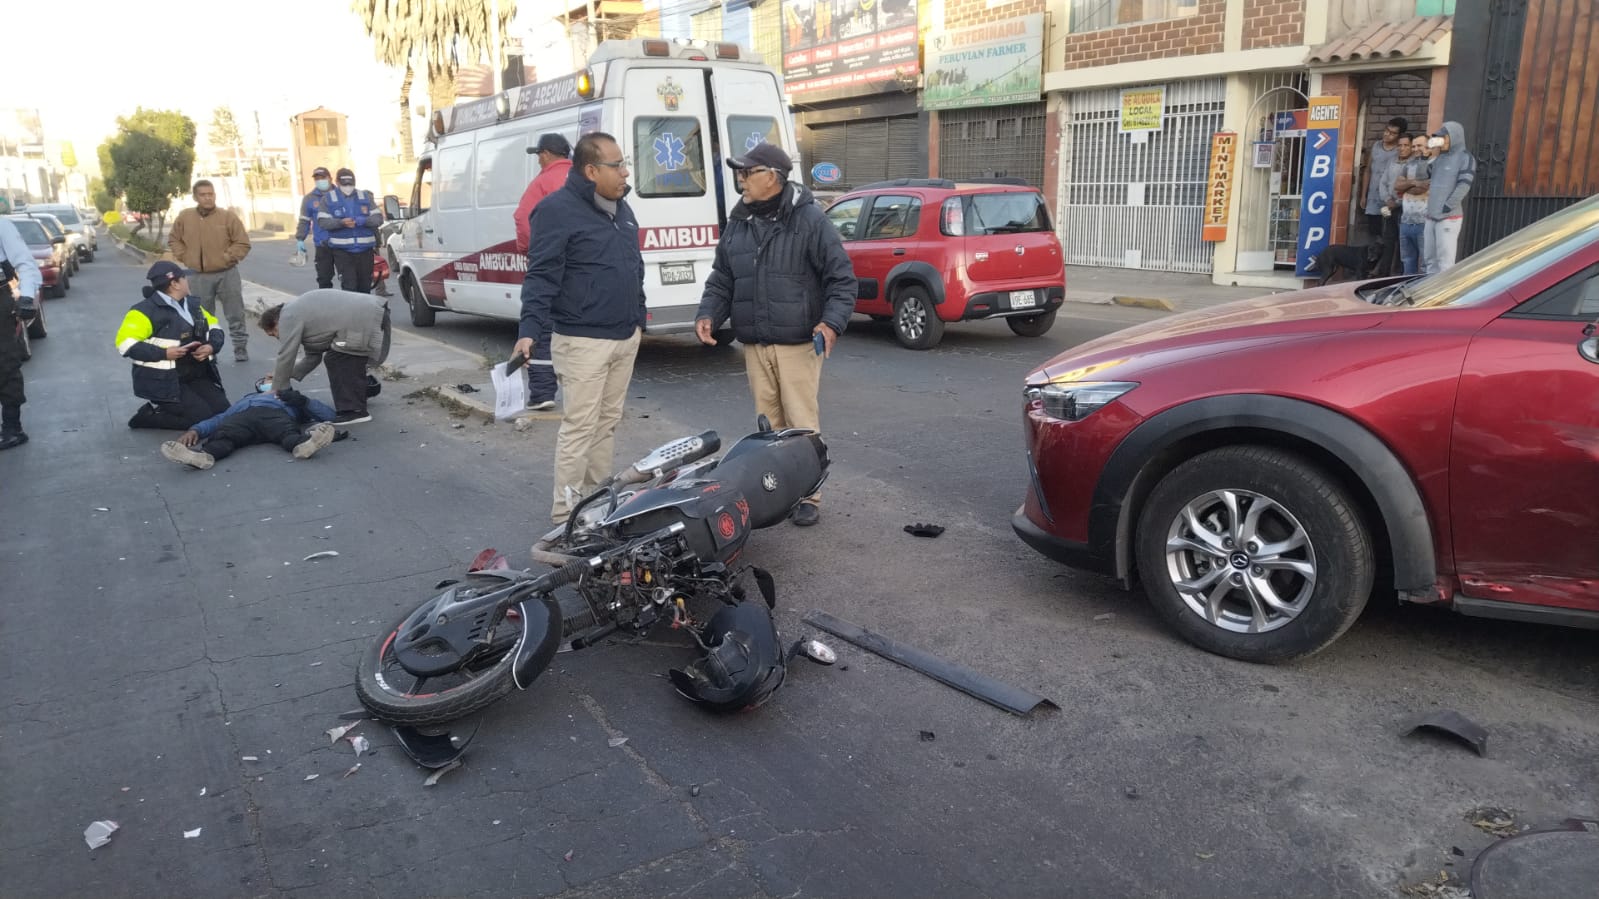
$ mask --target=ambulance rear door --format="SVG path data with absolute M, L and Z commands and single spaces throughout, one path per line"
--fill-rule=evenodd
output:
M 705 69 L 681 66 L 639 67 L 626 68 L 620 108 L 621 126 L 616 134 L 630 163 L 633 192 L 628 199 L 638 219 L 641 249 L 645 265 L 645 288 L 652 330 L 669 331 L 691 328 L 721 229 L 710 130 L 710 108 Z
M 741 197 L 723 161 L 727 157 L 742 155 L 763 141 L 783 148 L 797 165 L 791 179 L 802 183 L 805 177 L 799 170 L 800 160 L 789 119 L 775 75 L 770 69 L 719 64 L 711 72 L 712 103 L 718 119 L 718 171 L 726 180 L 723 209 L 729 212 Z

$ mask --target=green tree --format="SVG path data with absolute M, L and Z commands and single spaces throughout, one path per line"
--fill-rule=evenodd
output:
M 233 168 L 235 158 L 232 152 L 242 146 L 243 139 L 235 117 L 231 109 L 226 106 L 217 106 L 213 112 L 213 117 L 208 129 L 208 143 L 215 149 L 226 152 L 219 155 L 220 159 L 228 164 L 228 174 L 239 174 Z
M 157 242 L 164 232 L 164 215 L 174 197 L 187 192 L 195 158 L 194 149 L 197 130 L 192 120 L 178 112 L 163 110 L 147 110 L 141 107 L 131 116 L 119 117 L 117 134 L 101 145 L 98 150 L 107 189 L 114 197 L 121 196 L 130 210 L 157 218 Z
M 102 178 L 96 177 L 90 179 L 88 187 L 91 199 L 96 209 L 103 214 L 112 211 L 116 208 L 117 197 L 107 189 L 105 182 Z
M 461 63 L 473 63 L 486 54 L 494 57 L 489 64 L 499 69 L 504 64 L 492 42 L 488 3 L 483 0 L 352 0 L 351 9 L 358 15 L 373 41 L 377 60 L 389 66 L 403 67 L 404 75 L 399 99 L 402 158 L 409 162 L 414 158 L 410 102 L 410 92 L 416 65 L 424 66 L 428 76 L 430 99 L 434 110 L 454 103 L 455 75 Z M 516 0 L 499 0 L 499 33 L 505 34 L 516 14 Z

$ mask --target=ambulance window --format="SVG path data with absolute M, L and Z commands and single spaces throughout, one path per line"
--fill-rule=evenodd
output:
M 634 184 L 641 197 L 668 197 L 701 196 L 706 193 L 700 120 L 692 117 L 640 117 L 635 120 L 634 145 Z
M 529 157 L 525 150 L 528 136 L 525 132 L 489 140 L 482 140 L 478 143 L 477 166 L 477 193 L 476 202 L 478 207 L 514 205 L 527 185 L 526 171 Z
M 727 155 L 732 156 L 742 155 L 758 144 L 763 142 L 782 147 L 782 141 L 775 118 L 764 116 L 730 115 L 727 120 L 728 133 L 731 144 Z
M 432 204 L 432 180 L 433 172 L 431 159 L 424 158 L 420 164 L 411 204 L 412 208 L 409 213 L 409 217 L 414 217 L 428 210 Z
M 437 193 L 437 206 L 441 209 L 468 209 L 472 207 L 470 176 L 472 149 L 469 145 L 441 150 L 434 159 L 435 189 Z

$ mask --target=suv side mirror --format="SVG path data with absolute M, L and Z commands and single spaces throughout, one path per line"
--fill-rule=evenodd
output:
M 395 195 L 386 195 L 383 199 L 383 208 L 385 217 L 389 220 L 394 221 L 400 220 L 404 218 L 400 205 L 399 198 Z
M 1590 335 L 1578 342 L 1578 351 L 1581 356 L 1590 363 L 1599 364 L 1599 336 L 1594 336 Z

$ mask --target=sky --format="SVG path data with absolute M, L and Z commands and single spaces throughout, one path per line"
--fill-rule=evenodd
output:
M 264 145 L 288 147 L 289 116 L 321 106 L 347 114 L 356 166 L 375 165 L 376 156 L 394 151 L 401 72 L 378 64 L 360 20 L 344 0 L 168 0 L 148 5 L 120 0 L 81 0 L 64 7 L 47 0 L 7 2 L 6 33 L 32 37 L 8 41 L 5 83 L 0 92 L 0 107 L 39 108 L 50 157 L 59 141 L 70 141 L 83 167 L 94 168 L 95 148 L 115 131 L 117 117 L 141 107 L 182 110 L 204 131 L 217 105 L 231 106 L 247 142 L 255 138 L 254 113 L 260 113 Z M 531 57 L 540 53 L 541 77 L 554 75 L 547 62 L 566 58 L 561 29 L 549 17 L 559 14 L 560 0 L 522 0 L 514 32 L 525 39 Z M 425 80 L 419 77 L 412 89 L 413 110 L 426 104 Z M 417 117 L 416 134 L 426 131 Z

